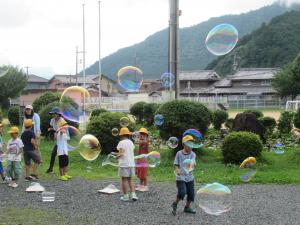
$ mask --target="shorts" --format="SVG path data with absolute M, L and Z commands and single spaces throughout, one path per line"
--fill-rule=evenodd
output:
M 195 195 L 194 184 L 194 180 L 189 182 L 181 181 L 176 181 L 176 184 L 178 191 L 177 197 L 181 200 L 185 200 L 184 199 L 187 194 L 187 201 L 195 202 L 194 201 Z
M 26 166 L 30 166 L 31 164 L 31 159 L 34 163 L 39 164 L 40 164 L 40 159 L 37 153 L 38 152 L 32 151 L 28 151 L 24 152 L 24 161 Z
M 58 156 L 59 160 L 59 168 L 63 168 L 68 166 L 69 162 L 69 160 L 68 155 L 60 155 Z
M 135 168 L 133 167 L 120 167 L 118 171 L 118 175 L 121 177 L 131 177 L 135 175 Z
M 22 175 L 22 171 L 21 162 L 19 161 L 9 161 L 8 159 L 7 164 L 7 172 L 8 176 L 15 179 L 16 180 L 18 180 Z
M 2 174 L 4 172 L 2 162 L 0 162 L 0 174 Z

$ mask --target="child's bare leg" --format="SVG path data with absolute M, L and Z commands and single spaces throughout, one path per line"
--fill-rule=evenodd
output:
M 186 208 L 190 208 L 191 201 L 186 201 L 186 205 L 185 206 Z
M 39 165 L 40 164 L 37 164 L 35 163 L 32 168 L 33 169 L 33 173 L 34 175 L 38 175 L 37 169 Z
M 64 176 L 64 168 L 59 168 L 59 170 L 60 176 Z
M 122 190 L 124 195 L 128 193 L 127 183 L 127 179 L 124 177 L 121 178 L 121 182 Z
M 68 170 L 68 167 L 64 167 L 64 172 L 63 170 L 64 174 L 65 175 L 66 175 Z
M 130 177 L 129 176 L 128 181 L 130 188 L 131 192 L 135 192 L 135 190 L 134 183 L 132 177 Z
M 147 186 L 147 176 L 144 180 L 144 186 Z

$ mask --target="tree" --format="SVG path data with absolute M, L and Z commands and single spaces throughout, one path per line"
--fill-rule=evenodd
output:
M 0 68 L 3 70 L 7 70 L 8 68 L 8 72 L 4 76 L 0 77 L 0 82 L 1 86 L 0 91 L 0 105 L 4 108 L 8 108 L 9 104 L 9 99 L 19 97 L 21 93 L 25 87 L 27 82 L 27 78 L 25 74 L 22 70 L 17 67 L 11 66 L 5 66 Z
M 49 92 L 45 92 L 44 94 L 37 98 L 35 100 L 33 103 L 33 107 L 35 112 L 39 112 L 43 107 L 53 102 L 55 102 L 60 100 L 60 95 L 59 93 Z

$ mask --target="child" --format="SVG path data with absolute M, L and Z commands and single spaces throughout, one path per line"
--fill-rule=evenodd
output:
M 22 141 L 18 137 L 19 132 L 19 128 L 17 127 L 11 127 L 9 131 L 8 132 L 12 138 L 8 141 L 7 146 L 7 171 L 8 175 L 12 178 L 12 182 L 10 182 L 8 186 L 15 188 L 19 186 L 18 185 L 17 183 L 22 173 L 21 162 L 21 155 L 24 146 Z
M 186 135 L 188 136 L 183 137 L 182 141 L 184 149 L 180 151 L 178 151 L 175 157 L 174 163 L 176 175 L 176 183 L 178 191 L 176 200 L 173 202 L 172 207 L 172 211 L 173 215 L 176 215 L 177 206 L 180 200 L 184 200 L 186 194 L 187 196 L 186 204 L 183 212 L 188 213 L 195 214 L 196 212 L 194 209 L 190 208 L 190 204 L 194 201 L 195 194 L 194 187 L 194 178 L 192 172 L 187 172 L 182 169 L 184 160 L 189 159 L 191 159 L 196 165 L 195 158 L 196 160 L 196 155 L 192 150 L 192 148 L 186 145 L 187 142 L 191 142 L 195 140 L 194 139 L 191 135 Z
M 69 162 L 68 153 L 68 145 L 67 141 L 71 139 L 70 138 L 68 132 L 68 128 L 66 127 L 67 123 L 64 119 L 61 119 L 60 123 L 59 124 L 59 128 L 57 131 L 56 137 L 57 153 L 59 160 L 59 171 L 60 175 L 59 180 L 63 181 L 67 181 L 72 178 L 72 177 L 67 174 L 68 166 Z
M 136 196 L 135 189 L 132 177 L 135 173 L 134 149 L 134 145 L 133 143 L 129 138 L 131 134 L 131 133 L 128 128 L 124 127 L 122 127 L 119 134 L 121 140 L 120 141 L 117 147 L 118 152 L 119 151 L 117 155 L 119 168 L 119 175 L 121 178 L 121 183 L 123 194 L 121 198 L 122 201 L 129 201 L 130 197 L 134 201 L 138 200 L 138 197 Z M 128 185 L 129 185 L 131 192 L 131 196 L 129 196 L 128 191 Z
M 149 141 L 148 136 L 149 134 L 147 129 L 145 128 L 141 128 L 139 131 L 140 135 L 139 148 L 138 154 L 148 154 L 149 152 Z M 142 192 L 148 191 L 147 180 L 148 168 L 146 167 L 137 167 L 136 172 L 137 177 L 140 179 L 140 183 L 137 189 L 138 190 Z M 137 163 L 147 163 L 147 159 L 138 159 Z
M 3 147 L 3 142 L 2 135 L 3 129 L 3 125 L 4 124 L 0 123 L 0 174 L 3 181 L 4 183 L 6 180 L 6 178 L 4 174 L 4 171 L 2 163 L 4 154 Z
M 31 119 L 28 119 L 24 120 L 24 125 L 25 129 L 21 136 L 21 139 L 24 145 L 24 151 L 25 173 L 25 180 L 27 181 L 38 180 L 37 167 L 40 165 L 41 161 L 38 152 L 37 148 L 38 149 L 36 137 L 35 133 L 32 130 L 32 126 L 33 124 Z M 32 168 L 33 172 L 29 177 L 29 172 L 31 165 L 31 159 L 34 163 L 34 167 Z

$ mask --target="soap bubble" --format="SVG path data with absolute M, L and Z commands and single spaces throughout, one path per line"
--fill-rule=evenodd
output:
M 208 50 L 210 52 L 215 55 L 220 56 L 228 54 L 229 52 L 233 50 L 236 45 L 238 41 L 238 35 L 239 35 L 237 30 L 233 25 L 229 24 L 220 24 L 212 29 L 207 35 L 205 43 Z
M 244 183 L 251 182 L 249 181 L 253 178 L 257 171 L 252 169 L 249 169 L 248 172 L 240 176 L 240 180 L 243 182 L 246 182 Z
M 128 116 L 127 114 L 128 120 L 129 118 L 130 123 L 135 124 L 136 122 L 136 117 L 130 114 Z
M 170 137 L 167 142 L 167 146 L 172 149 L 174 149 L 178 147 L 179 141 L 177 137 Z
M 248 182 L 253 178 L 257 171 L 253 169 L 253 168 L 257 161 L 255 157 L 248 157 L 241 163 L 240 168 L 241 169 L 248 171 L 246 172 L 240 176 L 240 180 L 244 182 Z
M 186 130 L 183 134 L 183 138 L 184 137 L 188 135 L 192 136 L 194 139 L 194 141 L 190 141 L 183 143 L 186 145 L 191 148 L 198 149 L 196 148 L 201 148 L 203 145 L 203 137 L 200 131 L 199 131 L 195 129 L 190 129 Z
M 114 136 L 118 136 L 119 134 L 119 130 L 117 128 L 113 128 L 112 131 L 112 135 Z
M 163 87 L 166 88 L 170 88 L 174 85 L 175 81 L 175 76 L 171 73 L 165 73 L 161 75 L 161 82 Z
M 280 143 L 278 143 L 274 145 L 273 152 L 278 155 L 281 155 L 285 153 L 285 151 L 284 146 L 285 148 L 284 144 Z
M 195 166 L 195 161 L 191 159 L 185 159 L 182 164 L 182 168 L 181 168 L 184 172 L 184 173 L 188 174 L 194 170 Z
M 136 167 L 148 167 L 153 168 L 159 165 L 160 163 L 161 156 L 159 152 L 155 151 L 153 151 L 148 154 L 143 154 L 136 156 L 135 157 L 136 163 Z
M 130 92 L 137 92 L 140 88 L 142 84 L 143 80 L 143 72 L 139 68 L 132 66 L 127 66 L 120 69 L 117 74 L 119 85 L 127 91 Z
M 123 127 L 128 127 L 130 123 L 130 121 L 128 117 L 122 117 L 120 120 L 120 126 Z
M 229 211 L 231 208 L 231 191 L 228 187 L 218 183 L 211 183 L 213 184 L 208 184 L 198 190 L 196 196 L 196 202 L 199 207 L 206 213 L 211 215 L 215 215 L 217 216 Z
M 112 165 L 111 166 L 119 167 L 118 166 L 118 160 L 116 156 L 116 152 L 115 154 L 113 153 L 109 153 L 111 154 L 108 154 L 104 160 L 103 159 L 102 166 Z
M 90 134 L 85 134 L 81 139 L 79 145 L 79 152 L 80 154 L 85 160 L 90 161 L 94 161 L 100 155 L 101 151 L 101 147 L 100 143 L 96 137 Z
M 154 121 L 154 122 L 156 126 L 160 126 L 164 123 L 164 119 L 163 115 L 159 114 L 157 114 L 156 116 L 155 114 Z
M 75 127 L 67 124 L 59 128 L 56 132 L 56 134 L 57 136 L 62 135 L 65 133 L 69 135 L 70 139 L 68 146 L 68 152 L 73 151 L 79 149 L 78 144 L 81 138 L 81 133 L 78 128 Z
M 89 120 L 89 118 L 91 114 L 91 109 L 89 105 L 91 101 L 90 96 L 90 94 L 87 89 L 77 86 L 71 86 L 73 87 L 66 88 L 63 92 L 61 96 L 60 103 L 60 107 L 63 117 L 69 121 L 74 122 L 81 125 L 83 124 L 87 124 Z
M 131 138 L 132 136 L 133 141 L 137 143 L 140 141 L 140 135 L 141 137 L 140 132 L 136 131 L 134 133 L 133 131 Z

